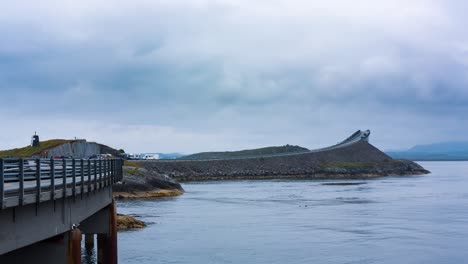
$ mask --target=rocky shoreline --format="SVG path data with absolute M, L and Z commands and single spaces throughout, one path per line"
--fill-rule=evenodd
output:
M 133 217 L 128 215 L 118 214 L 117 215 L 117 230 L 121 231 L 125 230 L 134 229 L 140 229 L 146 227 L 146 225 L 144 222 Z
M 171 190 L 161 189 L 157 189 L 159 190 L 147 191 L 142 191 L 120 192 L 113 192 L 114 199 L 115 198 L 121 199 L 140 198 L 154 198 L 171 197 L 178 196 L 183 194 L 183 191 L 176 189 Z
M 172 178 L 152 172 L 140 167 L 138 163 L 131 166 L 124 166 L 123 171 L 124 173 L 122 182 L 113 185 L 113 194 L 114 198 L 120 199 L 143 198 L 151 198 L 172 197 L 181 195 L 185 192 L 181 185 Z
M 269 170 L 255 171 L 235 171 L 219 174 L 215 171 L 197 175 L 188 173 L 188 174 L 179 173 L 172 178 L 180 182 L 201 181 L 224 180 L 257 180 L 280 179 L 357 179 L 374 178 L 386 176 L 421 175 L 430 173 L 415 162 L 407 161 L 392 161 L 391 164 L 387 163 L 343 163 L 323 165 L 313 168 L 301 169 L 296 169 L 288 171 L 273 171 Z
M 410 176 L 423 175 L 428 173 L 419 172 L 412 174 L 395 174 L 391 175 L 383 173 L 361 173 L 357 174 L 335 173 L 337 174 L 329 173 L 323 173 L 304 175 L 270 175 L 250 176 L 246 175 L 242 176 L 237 175 L 235 176 L 218 176 L 214 175 L 210 176 L 194 177 L 185 177 L 177 178 L 178 181 L 182 182 L 193 182 L 216 181 L 243 180 L 324 180 L 341 179 L 345 180 L 360 179 L 367 179 L 378 178 L 388 176 Z

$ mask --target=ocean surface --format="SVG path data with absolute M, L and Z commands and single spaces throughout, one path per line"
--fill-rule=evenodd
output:
M 468 162 L 419 162 L 433 174 L 420 176 L 390 177 L 368 180 L 332 180 L 288 181 L 282 180 L 260 181 L 236 181 L 189 183 L 183 185 L 186 191 L 183 196 L 158 200 L 118 201 L 118 212 L 126 214 L 131 214 L 148 223 L 148 227 L 144 229 L 119 233 L 119 261 L 126 264 L 167 263 L 253 263 L 257 264 L 294 263 L 468 263 Z M 86 263 L 95 263 L 90 259 Z

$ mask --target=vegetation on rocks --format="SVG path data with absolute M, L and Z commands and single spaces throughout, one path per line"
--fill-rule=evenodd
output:
M 371 167 L 375 165 L 375 164 L 367 162 L 325 162 L 322 164 L 320 164 L 320 167 L 323 168 L 346 168 L 365 167 Z
M 57 156 L 61 156 L 79 158 L 87 158 L 93 155 L 104 154 L 104 153 L 108 154 L 117 155 L 118 151 L 108 146 L 94 142 L 88 142 L 84 139 L 77 139 L 73 140 L 63 139 L 53 139 L 51 140 L 41 141 L 39 146 L 34 147 L 30 146 L 26 146 L 26 147 L 0 151 L 0 158 L 12 157 L 13 158 L 42 158 L 44 153 L 47 151 L 48 157 Z
M 131 216 L 121 214 L 117 214 L 117 229 L 120 230 L 137 229 L 146 227 L 146 224 L 142 221 L 138 220 Z
M 0 157 L 8 157 L 27 158 L 32 156 L 39 155 L 45 151 L 52 148 L 59 146 L 63 144 L 76 142 L 80 140 L 55 139 L 52 140 L 42 141 L 38 147 L 27 146 L 22 148 L 17 148 L 9 150 L 4 150 L 0 151 Z
M 124 162 L 124 166 L 131 167 L 141 168 L 142 167 L 142 163 L 137 161 L 135 161 L 125 160 Z
M 130 167 L 126 166 L 128 167 L 124 167 L 123 172 L 125 174 L 136 175 L 138 173 L 139 169 L 140 168 L 134 167 Z
M 126 162 L 125 165 L 138 165 L 140 167 L 124 166 L 123 171 L 124 173 L 122 182 L 114 185 L 113 188 L 113 195 L 117 198 L 153 198 L 177 196 L 183 194 L 184 190 L 180 184 L 168 176 L 160 174 L 154 171 L 149 171 L 144 168 L 141 168 L 143 162 Z
M 288 145 L 280 146 L 260 148 L 256 149 L 236 151 L 214 152 L 205 152 L 184 156 L 179 159 L 190 160 L 216 159 L 222 159 L 252 156 L 270 155 L 308 151 L 309 149 L 298 146 Z
M 119 199 L 126 198 L 152 198 L 171 197 L 178 196 L 183 194 L 183 191 L 176 189 L 169 190 L 167 189 L 157 189 L 159 190 L 147 191 L 142 191 L 120 192 L 113 192 L 113 196 L 116 198 L 121 198 Z

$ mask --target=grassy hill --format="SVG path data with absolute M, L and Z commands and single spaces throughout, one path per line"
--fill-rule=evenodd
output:
M 255 149 L 236 151 L 214 152 L 204 152 L 185 156 L 178 158 L 181 159 L 199 160 L 206 159 L 225 159 L 241 157 L 257 156 L 288 153 L 308 151 L 308 149 L 298 146 L 288 145 L 283 146 L 278 146 L 261 148 Z
M 39 147 L 34 147 L 28 146 L 21 148 L 17 148 L 9 150 L 1 150 L 0 153 L 0 158 L 11 157 L 23 158 L 27 158 L 32 156 L 35 155 L 39 155 L 46 150 L 50 149 L 63 144 L 75 142 L 80 140 L 54 139 L 52 140 L 42 141 Z

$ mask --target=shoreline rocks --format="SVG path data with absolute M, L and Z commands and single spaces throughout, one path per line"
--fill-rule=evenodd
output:
M 121 199 L 142 198 L 156 198 L 169 197 L 173 197 L 178 196 L 183 194 L 183 192 L 177 189 L 170 190 L 164 189 L 160 189 L 160 190 L 147 191 L 143 191 L 121 192 L 113 192 L 113 194 L 114 198 Z
M 126 215 L 121 214 L 117 214 L 117 230 L 120 231 L 132 229 L 140 229 L 146 227 L 146 225 L 143 221 L 135 219 L 134 217 Z
M 113 196 L 116 198 L 152 198 L 171 197 L 181 195 L 185 192 L 180 184 L 171 178 L 163 175 L 158 174 L 140 167 L 135 167 L 140 165 L 135 162 L 134 166 L 124 166 L 123 169 L 124 173 L 122 182 L 113 185 Z
M 176 179 L 180 182 L 193 182 L 216 181 L 243 180 L 331 180 L 335 179 L 340 180 L 365 179 L 369 179 L 382 177 L 389 176 L 414 176 L 427 174 L 428 173 L 405 174 L 396 174 L 392 175 L 386 174 L 373 174 L 369 173 L 355 174 L 341 174 L 319 173 L 321 174 L 297 175 L 273 175 L 251 176 L 246 175 L 244 176 L 219 176 L 213 175 L 211 176 L 191 178 L 192 177 L 179 177 Z

